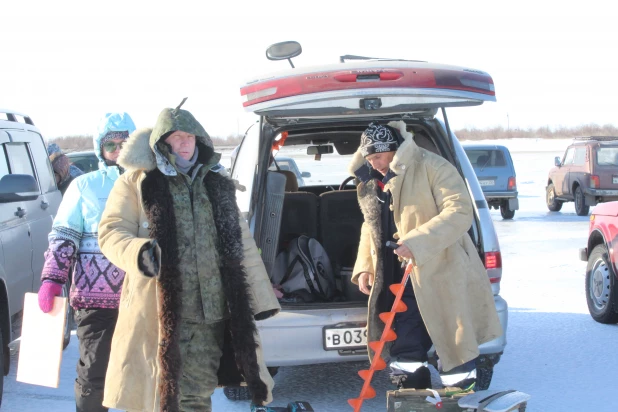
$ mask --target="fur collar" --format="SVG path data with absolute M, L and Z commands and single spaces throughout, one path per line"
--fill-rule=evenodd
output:
M 399 130 L 404 140 L 398 149 L 390 165 L 390 169 L 397 174 L 402 174 L 405 168 L 400 167 L 405 165 L 407 167 L 416 156 L 420 153 L 420 149 L 413 139 L 413 134 L 407 131 L 405 122 L 401 121 L 392 121 L 387 124 Z M 359 149 L 354 154 L 353 158 L 348 167 L 348 173 L 352 176 L 354 176 L 356 171 L 365 163 L 365 159 Z
M 124 145 L 118 159 L 118 164 L 128 171 L 137 170 L 143 170 L 147 172 L 154 170 L 157 166 L 155 155 L 150 146 L 149 141 L 152 130 L 152 128 L 141 128 L 132 133 L 127 141 Z

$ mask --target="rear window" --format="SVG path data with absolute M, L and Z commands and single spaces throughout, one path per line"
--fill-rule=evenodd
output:
M 597 164 L 600 166 L 618 166 L 618 147 L 601 147 L 597 149 Z
M 464 149 L 473 167 L 477 167 L 481 168 L 486 167 L 501 167 L 506 166 L 506 162 L 504 154 L 501 150 L 493 149 Z

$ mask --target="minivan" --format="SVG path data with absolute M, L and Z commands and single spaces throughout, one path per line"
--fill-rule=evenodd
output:
M 328 302 L 282 302 L 282 313 L 267 320 L 257 322 L 266 362 L 273 374 L 278 367 L 367 360 L 365 329 L 367 313 L 367 299 L 350 280 L 356 257 L 363 217 L 358 204 L 354 178 L 348 174 L 347 167 L 360 142 L 361 133 L 372 122 L 384 123 L 401 119 L 414 134 L 418 145 L 441 155 L 456 167 L 466 182 L 475 208 L 475 220 L 468 231 L 486 268 L 493 289 L 495 305 L 504 331 L 502 336 L 481 346 L 477 369 L 477 388 L 484 389 L 489 386 L 495 365 L 500 359 L 506 345 L 507 303 L 499 295 L 502 270 L 500 248 L 487 203 L 473 169 L 460 143 L 450 129 L 446 109 L 452 107 L 479 105 L 486 101 L 495 101 L 493 80 L 488 74 L 478 70 L 413 61 L 393 60 L 350 60 L 343 55 L 341 64 L 306 68 L 295 68 L 271 75 L 257 76 L 247 81 L 241 88 L 245 109 L 259 116 L 259 121 L 246 132 L 230 175 L 247 190 L 237 192 L 237 205 L 249 223 L 267 270 L 272 277 L 276 256 L 291 238 L 302 235 L 317 239 L 325 249 L 332 264 L 340 299 Z M 295 191 L 285 191 L 287 175 L 269 168 L 278 154 L 295 159 L 301 169 L 310 173 L 315 184 L 306 185 Z M 275 44 L 266 53 L 272 59 L 287 59 L 294 54 L 278 53 L 279 44 Z M 226 388 L 225 394 L 231 399 L 240 399 L 241 393 Z M 293 48 L 295 42 L 285 44 Z

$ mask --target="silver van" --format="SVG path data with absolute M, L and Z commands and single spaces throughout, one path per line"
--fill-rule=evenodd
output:
M 272 275 L 274 259 L 289 240 L 302 234 L 319 240 L 328 254 L 335 273 L 338 298 L 328 302 L 282 302 L 282 313 L 258 324 L 267 365 L 275 372 L 277 367 L 299 365 L 367 360 L 365 328 L 367 312 L 367 299 L 350 280 L 359 242 L 363 217 L 358 204 L 354 181 L 347 171 L 348 164 L 359 145 L 361 133 L 369 123 L 402 120 L 414 134 L 417 144 L 446 158 L 458 169 L 466 182 L 475 206 L 475 219 L 469 233 L 487 270 L 504 335 L 481 346 L 477 369 L 477 388 L 486 389 L 490 384 L 494 366 L 500 359 L 506 345 L 507 303 L 499 296 L 502 267 L 499 243 L 483 192 L 464 150 L 449 126 L 445 108 L 479 104 L 496 99 L 490 75 L 477 70 L 412 61 L 370 60 L 349 60 L 343 55 L 341 64 L 308 68 L 297 68 L 251 79 L 241 88 L 245 109 L 258 115 L 260 121 L 248 130 L 242 142 L 231 175 L 247 190 L 237 193 L 238 206 L 248 220 L 268 271 Z M 269 167 L 279 155 L 294 158 L 300 169 L 309 172 L 311 176 L 297 191 L 285 191 L 287 175 Z M 290 56 L 269 49 L 270 57 L 286 59 Z M 226 395 L 231 398 L 238 394 L 227 390 Z
M 19 335 L 25 292 L 37 292 L 40 286 L 40 276 L 44 262 L 44 253 L 48 246 L 48 234 L 62 198 L 61 194 L 56 185 L 53 172 L 41 133 L 34 125 L 29 116 L 13 111 L 0 109 L 0 359 L 0 404 L 2 397 L 2 379 L 8 374 L 10 365 L 10 356 L 8 344 Z M 65 287 L 65 296 L 69 294 Z

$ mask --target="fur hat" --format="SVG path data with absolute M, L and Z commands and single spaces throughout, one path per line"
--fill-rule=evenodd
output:
M 363 156 L 364 157 L 376 153 L 396 151 L 402 139 L 397 130 L 391 127 L 372 122 L 361 136 L 360 150 Z

